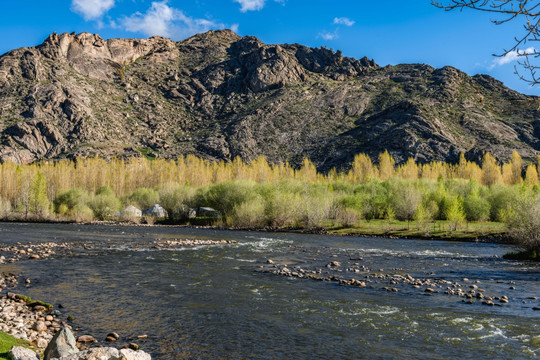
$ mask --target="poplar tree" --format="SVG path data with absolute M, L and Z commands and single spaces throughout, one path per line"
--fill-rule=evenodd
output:
M 44 176 L 42 172 L 38 171 L 31 181 L 29 190 L 28 205 L 28 211 L 40 217 L 47 215 L 50 204 L 47 194 L 47 184 Z
M 525 183 L 529 186 L 539 185 L 538 173 L 535 166 L 531 164 L 529 165 L 528 165 L 526 170 Z
M 389 151 L 385 151 L 384 153 L 379 154 L 379 178 L 384 181 L 394 176 L 394 167 L 395 161 L 393 157 L 387 152 Z
M 489 187 L 501 182 L 502 175 L 501 174 L 501 170 L 494 157 L 488 153 L 485 153 L 482 164 L 482 179 L 481 183 Z

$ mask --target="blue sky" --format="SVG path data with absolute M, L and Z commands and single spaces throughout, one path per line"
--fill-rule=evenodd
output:
M 502 60 L 491 55 L 513 46 L 515 36 L 523 32 L 521 23 L 515 22 L 497 26 L 490 22 L 490 15 L 473 11 L 447 12 L 433 7 L 428 0 L 399 1 L 395 0 L 378 1 L 358 0 L 174 0 L 157 1 L 137 0 L 65 0 L 61 1 L 22 0 L 3 2 L 0 14 L 0 54 L 15 48 L 38 45 L 52 32 L 84 32 L 99 33 L 103 38 L 124 37 L 144 37 L 160 35 L 179 40 L 198 32 L 221 28 L 231 28 L 241 35 L 253 35 L 268 43 L 298 43 L 310 46 L 325 46 L 343 51 L 344 55 L 358 58 L 365 56 L 373 59 L 380 65 L 404 63 L 423 63 L 438 67 L 452 65 L 472 75 L 479 73 L 488 74 L 502 81 L 511 88 L 527 94 L 540 95 L 540 86 L 532 87 L 518 79 L 514 73 L 514 62 L 509 58 Z

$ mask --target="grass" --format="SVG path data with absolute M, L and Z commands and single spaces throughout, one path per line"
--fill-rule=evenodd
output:
M 30 348 L 30 346 L 28 342 L 23 340 L 18 339 L 10 335 L 3 332 L 0 332 L 0 360 L 9 360 L 8 353 L 10 351 L 13 346 L 22 346 Z
M 506 253 L 503 257 L 504 258 L 510 260 L 517 260 L 524 261 L 522 260 L 540 262 L 540 254 L 533 250 L 532 251 L 528 251 L 524 250 L 526 251 Z
M 155 160 L 156 156 L 155 152 L 151 149 L 147 148 L 141 148 L 137 149 L 142 156 L 148 160 L 152 161 Z
M 363 220 L 358 225 L 351 227 L 331 227 L 328 229 L 330 233 L 340 235 L 391 236 L 409 238 L 451 239 L 462 240 L 473 240 L 484 237 L 504 234 L 506 228 L 504 224 L 496 222 L 471 222 L 465 223 L 458 227 L 457 230 L 452 231 L 448 221 L 437 221 L 427 224 L 423 227 L 419 227 L 416 222 L 412 221 L 409 223 L 405 221 L 390 220 L 373 220 L 369 221 Z

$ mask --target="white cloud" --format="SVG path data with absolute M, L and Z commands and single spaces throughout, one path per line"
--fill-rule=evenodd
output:
M 239 29 L 239 24 L 235 23 L 237 24 L 234 24 L 230 26 L 230 30 L 234 32 L 234 33 L 238 33 Z
M 319 37 L 323 39 L 328 41 L 337 39 L 339 37 L 337 33 L 337 31 L 335 31 L 331 33 L 326 31 L 323 31 L 319 33 L 318 36 Z
M 242 6 L 241 7 L 240 11 L 243 12 L 260 10 L 264 7 L 265 3 L 266 0 L 233 0 L 233 1 L 238 3 Z
M 109 10 L 115 5 L 115 0 L 72 0 L 72 10 L 77 13 L 83 16 L 86 21 L 91 20 L 95 20 L 100 18 Z
M 138 12 L 128 17 L 124 17 L 120 22 L 123 28 L 128 31 L 142 33 L 149 36 L 157 35 L 177 39 L 182 39 L 197 33 L 205 32 L 211 29 L 225 28 L 225 25 L 206 19 L 199 19 L 186 16 L 181 10 L 167 6 L 167 0 L 160 2 L 152 2 L 152 4 L 145 14 Z
M 333 21 L 333 24 L 342 25 L 348 26 L 349 27 L 354 25 L 355 23 L 356 22 L 346 17 L 335 17 Z
M 516 61 L 521 57 L 525 55 L 531 54 L 535 54 L 536 53 L 536 49 L 534 47 L 530 47 L 524 50 L 517 50 L 508 52 L 505 56 L 494 59 L 493 62 L 489 68 L 491 70 L 496 67 L 500 66 Z

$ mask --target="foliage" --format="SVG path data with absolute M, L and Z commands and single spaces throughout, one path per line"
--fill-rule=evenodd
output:
M 450 231 L 454 231 L 458 229 L 465 221 L 465 214 L 464 214 L 462 202 L 460 198 L 456 196 L 449 198 L 447 207 L 445 211 L 445 216 L 449 223 Z
M 464 199 L 463 203 L 463 207 L 467 221 L 485 221 L 489 220 L 490 216 L 490 211 L 491 207 L 490 204 L 486 198 L 480 196 L 476 193 L 468 194 Z
M 396 219 L 406 221 L 408 230 L 415 228 L 423 233 L 436 232 L 430 225 L 442 220 L 456 233 L 465 221 L 499 221 L 509 214 L 513 199 L 519 196 L 533 197 L 539 190 L 535 165 L 529 165 L 525 182 L 518 171 L 523 162 L 516 152 L 510 162 L 501 166 L 489 155 L 484 156 L 483 168 L 461 156 L 458 164 L 434 163 L 418 165 L 411 159 L 396 168 L 393 160 L 388 153 L 382 153 L 377 167 L 368 156 L 359 154 L 350 172 L 319 174 L 309 160 L 305 160 L 301 169 L 294 170 L 287 164 L 269 164 L 262 156 L 249 164 L 237 159 L 230 163 L 207 161 L 190 156 L 173 161 L 136 159 L 124 160 L 78 159 L 76 166 L 68 161 L 60 161 L 53 166 L 47 163 L 16 166 L 8 162 L 0 164 L 0 217 L 15 217 L 33 213 L 46 215 L 47 201 L 52 201 L 54 211 L 60 218 L 78 221 L 113 220 L 120 209 L 131 204 L 143 209 L 158 203 L 168 211 L 170 223 L 198 222 L 203 219 L 192 219 L 197 208 L 208 207 L 216 209 L 225 225 L 247 227 L 353 227 L 373 221 L 384 220 L 385 227 L 390 231 Z M 154 218 L 147 218 L 146 223 L 153 223 Z M 52 199 L 54 189 L 57 195 Z
M 120 210 L 121 204 L 120 200 L 117 198 L 111 188 L 107 186 L 102 186 L 96 190 L 95 196 L 91 198 L 88 202 L 88 206 L 93 212 L 96 218 L 100 220 L 111 220 L 115 217 L 117 212 Z
M 141 209 L 147 209 L 160 202 L 160 197 L 159 193 L 155 190 L 148 188 L 139 188 L 132 193 L 128 198 L 127 202 Z
M 29 212 L 34 214 L 40 218 L 42 218 L 48 214 L 50 204 L 46 192 L 46 181 L 45 177 L 42 172 L 38 171 L 32 180 L 30 185 L 29 192 L 29 199 L 28 204 Z
M 189 217 L 190 206 L 192 205 L 193 198 L 195 194 L 195 190 L 187 186 L 173 184 L 169 184 L 161 188 L 160 188 L 157 196 L 160 200 L 160 205 L 168 212 L 169 220 L 178 222 L 187 220 Z
M 514 238 L 515 242 L 526 251 L 540 253 L 540 196 L 536 195 L 532 196 L 526 193 L 522 193 L 511 200 L 511 206 L 505 211 L 504 220 L 508 227 L 510 236 Z

